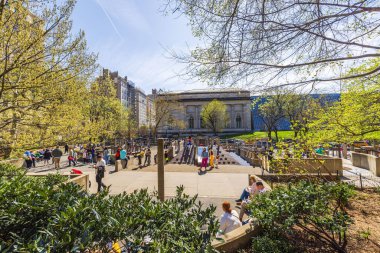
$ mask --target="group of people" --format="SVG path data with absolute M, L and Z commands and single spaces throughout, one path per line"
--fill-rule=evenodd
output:
M 212 148 L 213 147 L 211 147 L 209 152 L 208 153 L 206 147 L 204 147 L 201 154 L 201 161 L 200 172 L 198 173 L 202 174 L 206 172 L 208 165 L 210 166 L 210 170 L 214 169 L 214 168 L 218 169 L 218 163 L 220 158 L 218 149 L 216 157 Z M 201 169 L 205 168 L 204 169 L 204 170 Z
M 222 207 L 224 212 L 220 219 L 220 226 L 218 236 L 225 234 L 234 230 L 235 229 L 240 227 L 250 221 L 249 220 L 243 221 L 244 214 L 250 214 L 247 207 L 250 202 L 254 200 L 255 196 L 259 194 L 263 194 L 269 190 L 264 186 L 263 182 L 256 180 L 255 176 L 251 176 L 249 180 L 249 184 L 243 191 L 239 199 L 235 200 L 237 206 L 240 210 L 239 214 L 236 210 L 231 210 L 231 203 L 227 201 L 223 202 Z
M 59 148 L 58 145 L 55 149 L 46 148 L 42 150 L 38 150 L 34 152 L 29 150 L 25 151 L 23 157 L 25 161 L 27 170 L 32 168 L 33 167 L 31 166 L 36 167 L 36 163 L 43 160 L 44 164 L 44 165 L 48 165 L 50 161 L 51 160 L 52 160 L 52 164 L 54 164 L 56 169 L 60 169 L 60 160 L 63 154 Z
M 138 165 L 141 169 L 141 167 L 150 166 L 151 164 L 151 159 L 152 153 L 150 148 L 149 147 L 147 148 L 143 148 L 139 151 L 133 154 L 133 157 L 138 159 Z M 118 148 L 115 155 L 115 160 L 121 160 L 122 165 L 122 169 L 126 169 L 128 165 L 128 161 L 130 160 L 130 157 L 124 147 L 118 147 Z M 155 157 L 155 163 L 156 161 L 156 155 Z

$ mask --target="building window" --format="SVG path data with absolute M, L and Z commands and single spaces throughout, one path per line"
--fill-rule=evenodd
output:
M 237 115 L 236 118 L 236 128 L 241 128 L 241 119 L 240 115 Z
M 193 116 L 190 116 L 188 120 L 189 129 L 193 129 L 194 127 L 194 120 Z

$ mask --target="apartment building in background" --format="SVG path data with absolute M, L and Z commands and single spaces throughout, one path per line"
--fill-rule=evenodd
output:
M 119 75 L 118 71 L 113 72 L 108 69 L 103 69 L 102 74 L 97 80 L 103 80 L 109 76 L 113 82 L 115 86 L 116 92 L 116 96 L 125 107 L 129 109 L 132 114 L 132 116 L 136 123 L 138 128 L 145 126 L 149 128 L 155 123 L 151 122 L 155 119 L 153 117 L 154 113 L 153 106 L 153 101 L 152 97 L 146 95 L 143 90 L 137 87 L 135 83 L 126 76 L 123 77 Z

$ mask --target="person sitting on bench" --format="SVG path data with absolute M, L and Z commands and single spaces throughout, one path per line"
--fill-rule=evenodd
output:
M 250 196 L 251 194 L 252 196 L 256 189 L 256 179 L 254 175 L 251 175 L 249 179 L 249 184 L 243 191 L 239 199 L 235 200 L 238 204 L 245 200 L 247 200 Z
M 254 196 L 264 193 L 268 191 L 264 186 L 262 182 L 259 181 L 255 183 L 256 187 L 255 191 L 254 192 L 251 196 L 252 197 L 242 202 L 241 207 L 241 208 L 239 216 L 239 220 L 242 221 L 243 217 L 247 210 L 247 206 L 248 204 Z
M 232 231 L 237 228 L 242 226 L 242 224 L 238 217 L 238 213 L 234 210 L 231 210 L 230 202 L 226 201 L 222 203 L 222 207 L 224 212 L 225 213 L 221 215 L 220 222 L 220 227 L 217 236 L 218 238 L 221 234 L 225 234 Z

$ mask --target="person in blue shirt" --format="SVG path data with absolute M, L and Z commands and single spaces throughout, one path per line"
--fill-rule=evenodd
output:
M 128 160 L 127 153 L 125 149 L 123 147 L 120 151 L 120 159 L 122 163 L 122 167 L 123 169 L 127 168 Z

